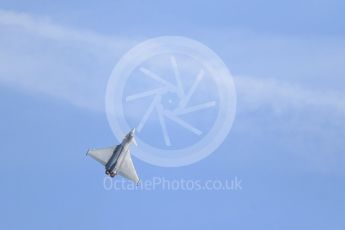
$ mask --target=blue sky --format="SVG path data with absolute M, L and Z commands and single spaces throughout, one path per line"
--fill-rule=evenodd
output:
M 92 3 L 81 1 L 35 1 L 0 1 L 0 87 L 1 115 L 0 128 L 2 156 L 0 171 L 1 187 L 0 229 L 60 229 L 75 228 L 92 229 L 96 228 L 207 229 L 211 228 L 258 229 L 343 229 L 345 225 L 343 215 L 345 211 L 344 185 L 345 149 L 343 142 L 345 138 L 345 59 L 344 2 L 340 1 L 214 1 L 208 3 L 176 1 L 166 3 L 155 1 L 100 1 Z M 103 188 L 103 169 L 84 155 L 88 147 L 113 145 L 116 140 L 108 124 L 104 110 L 105 88 L 113 66 L 128 49 L 145 39 L 163 35 L 178 35 L 193 38 L 207 45 L 221 57 L 233 74 L 238 96 L 236 118 L 231 131 L 224 143 L 209 157 L 193 165 L 176 168 L 155 167 L 134 158 L 138 173 L 144 179 L 159 175 L 167 178 L 208 179 L 227 179 L 236 176 L 242 179 L 244 188 L 240 191 L 108 191 Z

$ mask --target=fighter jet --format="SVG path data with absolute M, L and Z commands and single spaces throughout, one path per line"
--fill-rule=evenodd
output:
M 113 177 L 118 174 L 128 179 L 133 181 L 138 184 L 139 183 L 139 179 L 133 164 L 129 148 L 132 143 L 137 144 L 134 137 L 135 133 L 135 129 L 132 129 L 124 138 L 122 142 L 118 145 L 107 148 L 97 149 L 88 150 L 86 155 L 90 156 L 105 166 L 105 174 L 109 175 Z

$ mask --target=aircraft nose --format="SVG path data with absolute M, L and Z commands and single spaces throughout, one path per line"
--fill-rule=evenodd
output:
M 130 132 L 131 135 L 134 135 L 135 133 L 135 128 L 133 128 Z

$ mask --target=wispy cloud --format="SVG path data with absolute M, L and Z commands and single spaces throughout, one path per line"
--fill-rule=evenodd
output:
M 283 112 L 289 109 L 297 109 L 302 110 L 309 107 L 317 108 L 338 113 L 345 116 L 345 93 L 340 91 L 332 90 L 312 90 L 301 86 L 275 79 L 259 78 L 244 76 L 236 76 L 236 84 L 240 99 L 242 104 L 246 110 L 256 110 L 267 105 L 277 112 Z
M 126 47 L 128 44 L 129 39 L 116 37 L 104 36 L 90 31 L 82 30 L 78 30 L 59 25 L 53 22 L 47 17 L 38 17 L 28 14 L 9 11 L 0 10 L 0 25 L 5 26 L 14 27 L 28 32 L 33 33 L 41 37 L 58 41 L 76 42 L 87 43 L 93 46 L 99 46 L 113 49 L 120 48 L 125 45 Z
M 106 82 L 113 66 L 119 56 L 134 44 L 134 40 L 129 38 L 105 36 L 89 31 L 72 29 L 52 22 L 47 18 L 35 16 L 28 14 L 0 10 L 0 30 L 1 34 L 0 41 L 0 81 L 5 84 L 28 91 L 41 92 L 48 95 L 65 100 L 75 105 L 92 109 L 103 111 L 104 93 Z
M 75 105 L 103 111 L 104 95 L 107 80 L 113 66 L 122 53 L 135 44 L 135 39 L 107 36 L 90 31 L 74 29 L 56 24 L 46 17 L 39 17 L 29 14 L 0 10 L 0 30 L 2 35 L 0 39 L 0 80 L 4 83 L 30 91 L 36 91 L 63 99 Z M 322 109 L 326 108 L 332 111 L 343 114 L 345 113 L 345 94 L 339 91 L 327 90 L 313 90 L 280 80 L 243 76 L 236 76 L 235 81 L 242 107 L 251 110 L 264 106 L 271 106 L 276 112 L 291 108 L 303 109 L 307 107 L 318 107 Z

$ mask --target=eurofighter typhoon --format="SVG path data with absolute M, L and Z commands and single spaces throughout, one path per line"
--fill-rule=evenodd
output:
M 139 183 L 139 179 L 133 164 L 129 148 L 132 143 L 137 144 L 134 137 L 135 133 L 135 129 L 132 129 L 124 138 L 122 142 L 119 145 L 110 147 L 109 148 L 95 149 L 88 150 L 86 155 L 89 155 L 100 163 L 105 166 L 105 173 L 113 177 L 118 174 L 128 179 L 133 181 L 138 184 Z

